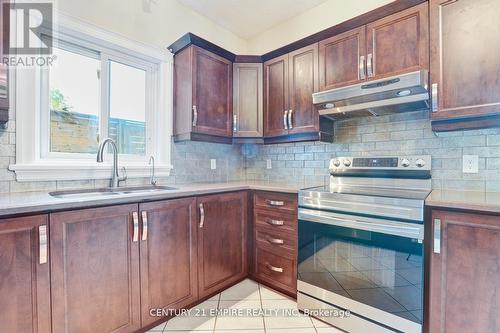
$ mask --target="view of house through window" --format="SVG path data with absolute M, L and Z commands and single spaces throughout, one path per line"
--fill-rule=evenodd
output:
M 99 138 L 110 137 L 115 140 L 120 154 L 135 155 L 146 155 L 146 147 L 147 71 L 143 69 L 112 60 L 101 60 L 110 56 L 104 57 L 97 51 L 75 49 L 70 51 L 56 47 L 54 51 L 57 57 L 57 65 L 50 69 L 49 78 L 49 100 L 50 106 L 49 153 L 81 153 L 92 154 L 97 152 Z M 101 77 L 101 73 L 108 73 L 106 80 Z M 107 128 L 101 128 L 102 124 L 107 124 Z M 107 101 L 107 105 L 103 103 L 103 97 Z

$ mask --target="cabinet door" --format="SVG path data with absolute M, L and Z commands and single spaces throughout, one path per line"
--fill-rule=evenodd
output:
M 139 205 L 142 221 L 142 229 L 140 251 L 141 283 L 142 327 L 151 324 L 160 318 L 150 316 L 150 309 L 179 309 L 198 300 L 196 236 L 197 236 L 196 202 L 195 198 L 181 199 L 148 203 Z
M 289 107 L 288 64 L 288 54 L 264 63 L 264 133 L 266 137 L 281 136 L 288 134 L 288 128 L 285 117 Z
M 499 300 L 498 294 L 500 289 L 500 230 L 499 217 L 474 214 L 467 214 L 455 212 L 434 211 L 432 215 L 432 223 L 433 239 L 430 263 L 430 283 L 429 332 L 436 333 L 472 332 L 495 333 L 500 331 Z M 440 239 L 440 244 L 435 240 Z
M 322 91 L 358 83 L 366 79 L 366 49 L 365 51 L 366 41 L 365 36 L 366 26 L 362 27 L 340 34 L 319 42 L 319 90 Z
M 428 69 L 429 50 L 428 41 L 428 4 L 426 2 L 422 4 L 384 18 L 367 25 L 367 74 L 368 78 L 378 79 L 403 73 L 415 71 L 422 69 Z
M 500 2 L 496 0 L 431 0 L 430 5 L 431 51 L 431 84 L 437 85 L 437 102 L 432 117 L 439 120 L 487 115 L 500 112 L 500 24 Z
M 235 63 L 233 66 L 233 137 L 263 137 L 263 91 L 262 87 L 263 81 L 263 73 L 262 64 L 254 63 Z
M 73 333 L 114 332 L 114 333 L 133 332 L 140 328 L 139 248 L 139 242 L 132 239 L 139 233 L 133 225 L 138 225 L 138 218 L 134 217 L 138 209 L 138 205 L 123 205 L 101 208 L 80 210 L 50 214 L 51 277 L 52 293 L 52 328 L 54 333 L 63 332 Z
M 288 118 L 289 134 L 319 131 L 319 115 L 312 102 L 312 94 L 318 91 L 318 86 L 319 82 L 318 75 L 318 44 L 314 44 L 298 50 L 289 54 L 289 113 Z
M 230 137 L 232 136 L 232 63 L 228 60 L 198 47 L 194 47 L 193 64 L 193 94 L 194 108 L 193 131 L 198 133 Z
M 0 220 L 0 331 L 5 332 L 28 333 L 45 333 L 50 332 L 50 282 L 47 243 L 48 221 L 47 216 L 35 216 Z
M 246 276 L 247 272 L 247 192 L 237 192 L 235 193 L 211 195 L 198 198 L 199 220 L 198 239 L 199 287 L 200 299 L 221 290 Z

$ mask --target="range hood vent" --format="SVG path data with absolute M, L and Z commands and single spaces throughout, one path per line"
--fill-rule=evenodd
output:
M 348 118 L 368 116 L 379 116 L 397 113 L 415 111 L 429 109 L 428 70 L 422 70 L 414 72 L 378 80 L 371 81 L 349 86 L 316 93 L 313 94 L 313 102 L 322 117 L 326 117 L 335 120 L 339 120 Z

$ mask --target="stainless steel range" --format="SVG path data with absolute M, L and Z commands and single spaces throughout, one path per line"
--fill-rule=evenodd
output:
M 354 333 L 400 332 L 415 333 L 422 331 L 423 303 L 423 269 L 424 201 L 431 189 L 431 156 L 408 156 L 375 158 L 347 157 L 333 159 L 330 163 L 330 185 L 302 190 L 299 194 L 299 233 L 298 300 L 299 309 L 305 310 L 325 321 L 343 330 Z M 338 316 L 348 311 L 349 315 Z

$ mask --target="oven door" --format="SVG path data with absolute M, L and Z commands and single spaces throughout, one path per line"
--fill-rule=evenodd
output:
M 299 238 L 298 261 L 299 299 L 301 293 L 341 309 L 350 311 L 352 315 L 378 324 L 391 330 L 407 332 L 420 332 L 423 313 L 423 224 L 411 223 L 299 208 Z

